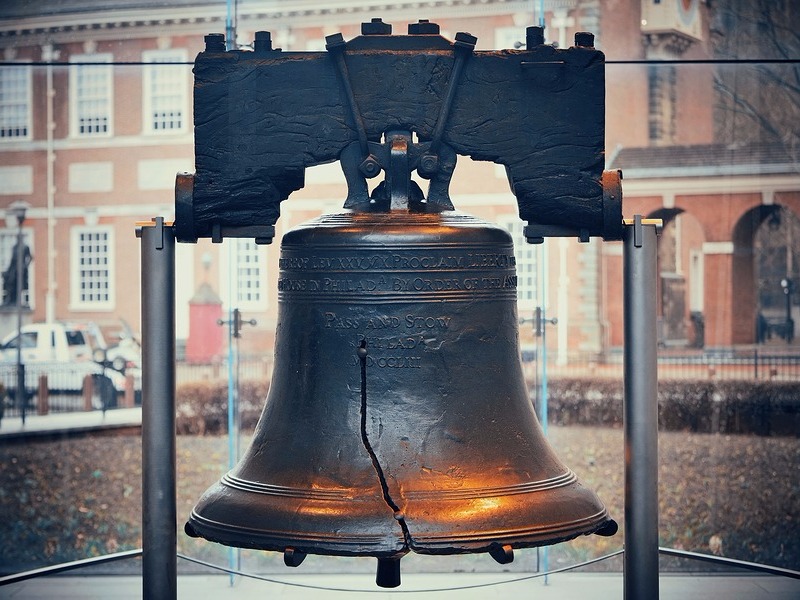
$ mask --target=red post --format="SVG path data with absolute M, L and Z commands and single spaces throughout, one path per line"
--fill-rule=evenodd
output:
M 82 389 L 84 404 L 84 410 L 89 411 L 93 410 L 92 402 L 92 398 L 94 393 L 94 381 L 92 375 L 87 375 L 84 377 Z
M 126 375 L 125 380 L 125 384 L 123 400 L 122 406 L 125 408 L 132 408 L 135 406 L 135 402 L 134 379 L 132 375 Z
M 37 414 L 41 416 L 47 415 L 49 412 L 49 403 L 48 382 L 47 375 L 41 374 L 38 381 L 37 406 Z

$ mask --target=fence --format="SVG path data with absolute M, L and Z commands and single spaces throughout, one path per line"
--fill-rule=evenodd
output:
M 118 373 L 109 369 L 104 372 L 87 364 L 48 364 L 26 366 L 24 375 L 25 381 L 24 401 L 25 415 L 73 412 L 92 410 L 103 410 L 125 406 L 133 406 L 141 403 L 141 395 L 133 375 L 123 377 Z M 21 417 L 23 408 L 22 401 L 17 394 L 17 368 L 15 364 L 0 364 L 0 417 Z
M 202 381 L 216 381 L 228 379 L 230 370 L 234 372 L 234 377 L 238 374 L 239 381 L 267 381 L 271 379 L 273 362 L 271 355 L 249 355 L 240 357 L 232 366 L 225 359 L 211 363 L 200 363 L 178 362 L 176 366 L 176 380 L 178 385 L 184 383 Z
M 692 351 L 669 349 L 660 349 L 658 355 L 658 376 L 660 380 L 715 379 L 734 380 L 774 380 L 793 381 L 800 380 L 800 349 L 792 349 L 785 351 L 751 347 L 741 348 L 721 348 Z M 572 353 L 559 357 L 554 351 L 548 354 L 548 378 L 568 377 L 590 377 L 623 379 L 623 354 L 621 350 L 604 354 L 592 353 Z M 526 376 L 534 375 L 537 365 L 535 352 L 528 352 L 525 364 Z
M 86 368 L 73 365 L 48 365 L 46 370 L 29 366 L 26 370 L 26 414 L 46 414 L 50 412 L 70 412 L 138 405 L 142 402 L 138 385 L 131 381 L 120 382 L 120 378 L 87 373 Z M 659 380 L 715 379 L 723 380 L 767 380 L 800 381 L 800 352 L 749 347 L 690 351 L 661 348 L 658 358 Z M 548 358 L 548 377 L 552 379 L 565 378 L 582 378 L 623 379 L 623 355 L 621 351 L 602 353 L 571 353 L 565 356 L 550 351 Z M 176 372 L 177 385 L 190 382 L 227 380 L 231 368 L 241 381 L 267 381 L 271 379 L 273 363 L 271 355 L 244 356 L 231 367 L 224 361 L 206 364 L 178 362 Z M 16 398 L 16 366 L 12 364 L 0 365 L 0 417 L 20 416 L 21 408 Z M 530 382 L 538 377 L 537 352 L 527 348 L 522 356 L 525 374 Z

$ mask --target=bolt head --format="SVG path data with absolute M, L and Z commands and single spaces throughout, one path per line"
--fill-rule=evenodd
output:
M 369 155 L 361 164 L 359 167 L 359 171 L 367 178 L 372 178 L 378 175 L 381 171 L 381 167 L 378 161 L 373 155 Z
M 438 164 L 439 160 L 437 155 L 432 154 L 427 154 L 422 156 L 419 163 L 419 171 L 421 175 L 430 175 L 434 173 L 438 170 Z

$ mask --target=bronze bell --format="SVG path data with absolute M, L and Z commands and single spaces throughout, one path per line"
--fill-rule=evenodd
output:
M 461 213 L 363 212 L 327 215 L 290 231 L 283 239 L 279 283 L 279 307 L 273 381 L 251 444 L 239 464 L 202 496 L 186 524 L 187 533 L 227 545 L 284 552 L 286 563 L 296 567 L 307 553 L 378 557 L 378 586 L 399 586 L 399 559 L 410 550 L 425 554 L 488 552 L 501 563 L 513 559 L 512 549 L 553 544 L 584 534 L 612 535 L 618 527 L 594 493 L 579 484 L 574 473 L 560 462 L 545 439 L 530 402 L 520 364 L 517 323 L 515 262 L 511 238 L 504 230 Z

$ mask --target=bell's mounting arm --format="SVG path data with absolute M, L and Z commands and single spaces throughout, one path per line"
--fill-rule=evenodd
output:
M 459 32 L 454 43 L 440 36 L 434 23 L 420 22 L 409 27 L 409 35 L 390 35 L 390 26 L 377 20 L 363 26 L 362 35 L 345 42 L 341 35 L 327 37 L 327 52 L 286 52 L 272 48 L 267 32 L 256 33 L 255 51 L 225 50 L 221 34 L 206 36 L 206 49 L 196 57 L 194 72 L 195 174 L 179 174 L 176 190 L 176 234 L 181 242 L 201 238 L 252 237 L 262 244 L 271 241 L 282 201 L 304 185 L 305 168 L 340 160 L 348 187 L 347 208 L 364 209 L 377 203 L 368 195 L 366 179 L 389 170 L 393 144 L 406 144 L 403 163 L 429 181 L 424 210 L 452 209 L 448 190 L 458 154 L 504 166 L 530 242 L 551 235 L 599 236 L 619 240 L 623 231 L 619 174 L 604 171 L 605 58 L 585 33 L 576 35 L 576 47 L 555 49 L 529 30 L 525 50 L 474 51 L 475 37 Z

